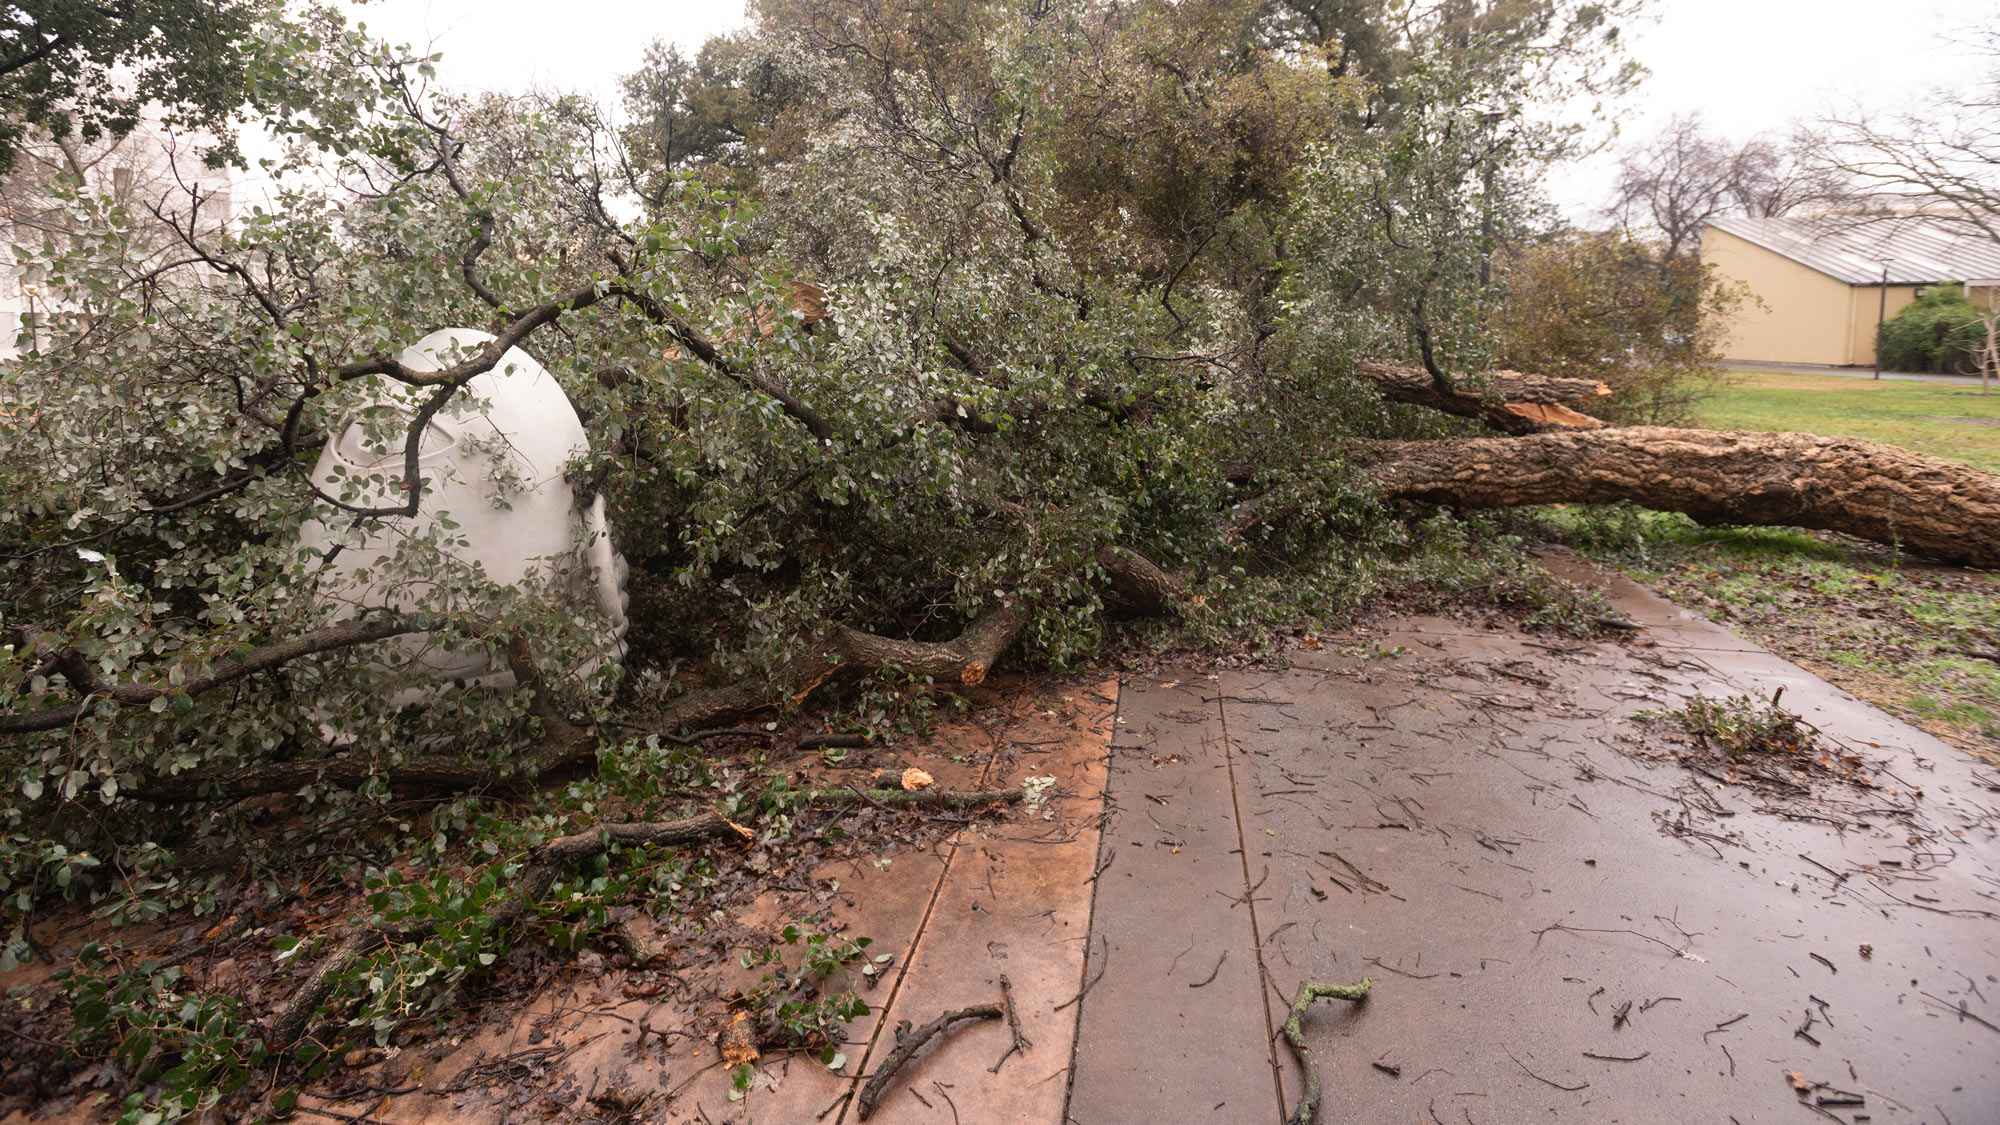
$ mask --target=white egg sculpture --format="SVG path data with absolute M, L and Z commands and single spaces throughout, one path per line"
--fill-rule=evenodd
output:
M 387 565 L 405 540 L 427 538 L 445 519 L 447 553 L 501 585 L 555 587 L 575 603 L 603 614 L 612 642 L 606 659 L 622 659 L 627 620 L 626 564 L 613 545 L 601 495 L 584 508 L 563 470 L 590 447 L 581 420 L 560 385 L 538 362 L 517 348 L 508 350 L 494 368 L 473 378 L 431 421 L 423 437 L 419 465 L 426 485 L 418 515 L 358 521 L 330 514 L 331 524 L 312 520 L 301 528 L 300 544 L 325 561 L 316 580 L 320 593 L 364 608 L 387 608 L 402 612 L 445 609 L 435 582 L 389 575 L 399 568 Z M 405 438 L 416 411 L 430 391 L 387 382 L 373 399 L 342 417 L 312 471 L 319 489 L 358 507 L 400 504 Z M 402 674 L 420 682 L 396 694 L 395 703 L 414 702 L 443 680 L 511 687 L 513 674 L 477 648 L 447 649 L 418 634 L 390 641 L 409 659 Z M 400 362 L 413 371 L 436 371 L 470 357 L 495 338 L 477 330 L 449 328 L 433 332 L 399 355 Z

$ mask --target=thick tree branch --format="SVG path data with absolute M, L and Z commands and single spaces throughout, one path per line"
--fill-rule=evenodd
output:
M 728 379 L 777 401 L 785 412 L 822 442 L 831 442 L 836 435 L 833 426 L 813 408 L 761 373 L 730 361 L 713 343 L 656 298 L 642 290 L 619 285 L 614 291 L 620 297 L 629 301 L 650 319 L 666 328 L 690 354 Z M 617 250 L 607 250 L 607 256 L 622 273 L 632 276 L 632 265 Z
M 523 310 L 510 319 L 495 338 L 471 356 L 453 365 L 433 371 L 422 371 L 406 366 L 397 358 L 380 356 L 341 365 L 335 369 L 336 378 L 345 381 L 381 374 L 409 387 L 462 386 L 476 376 L 491 370 L 500 363 L 507 351 L 520 345 L 535 331 L 558 320 L 564 314 L 590 307 L 613 293 L 615 286 L 594 281 Z
M 1793 526 L 1834 531 L 1910 549 L 1948 562 L 2000 568 L 2000 474 L 1878 443 L 1803 434 L 1627 427 L 1584 432 L 1553 432 L 1524 437 L 1381 444 L 1365 475 L 1385 496 L 1481 509 L 1555 503 L 1628 503 L 1690 515 L 1702 523 Z
M 1128 549 L 1107 546 L 1098 550 L 1094 557 L 1097 564 L 1105 573 L 1113 592 L 1132 607 L 1146 614 L 1162 614 L 1176 612 L 1187 596 L 1185 583 L 1140 554 Z
M 1562 404 L 1611 395 L 1610 387 L 1596 380 L 1549 377 L 1510 371 L 1493 371 L 1482 376 L 1478 389 L 1460 385 L 1449 391 L 1439 390 L 1433 377 L 1425 370 L 1370 363 L 1357 364 L 1356 372 L 1374 382 L 1384 396 L 1392 401 L 1427 407 L 1460 416 L 1481 419 L 1506 433 L 1520 435 L 1554 430 L 1597 429 L 1607 424 Z

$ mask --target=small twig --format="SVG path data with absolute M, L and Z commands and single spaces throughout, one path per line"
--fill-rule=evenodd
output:
M 1204 987 L 1212 982 L 1219 974 L 1220 969 L 1226 961 L 1228 951 L 1225 949 L 1211 973 L 1208 977 L 1199 983 L 1189 983 L 1190 989 Z
M 1802 859 L 1830 875 L 1834 876 L 1835 887 L 1850 877 L 1851 873 L 1845 873 L 1837 872 L 1824 864 L 1803 853 L 1798 853 L 1798 858 Z
M 1678 947 L 1659 938 L 1628 928 L 1615 929 L 1580 927 L 1571 926 L 1557 922 L 1534 932 L 1538 945 L 1541 938 L 1550 931 L 1558 931 L 1574 933 L 1623 934 L 1635 936 L 1666 949 L 1677 957 L 1694 961 L 1705 963 L 1706 959 L 1691 953 L 1684 947 Z
M 960 1118 L 955 1103 L 948 1093 L 948 1087 L 939 1081 L 933 1080 L 933 1085 L 941 1097 L 945 1100 L 952 1113 L 953 1125 L 960 1125 Z
M 989 1004 L 962 1008 L 948 1011 L 902 1038 L 898 1045 L 863 1087 L 855 1103 L 859 1120 L 865 1121 L 872 1114 L 876 1103 L 895 1075 L 924 1045 L 956 1023 L 963 1021 L 1003 1018 L 1001 1007 Z
M 2000 1033 L 2000 1027 L 1977 1014 L 1969 1011 L 1964 1000 L 1960 1000 L 1958 1004 L 1954 1006 L 1927 992 L 1919 993 L 1929 1000 L 1942 1006 L 1960 1017 L 1961 1022 L 1967 1019 Z
M 1795 1037 L 1803 1039 L 1815 1047 L 1821 1046 L 1821 1042 L 1808 1033 L 1817 1019 L 1809 1009 L 1806 1013 L 1806 1019 L 1794 1032 Z
M 1575 1092 L 1586 1088 L 1591 1084 L 1587 1081 L 1577 1086 L 1567 1086 L 1538 1075 L 1530 1069 L 1508 1050 L 1508 1057 L 1516 1062 L 1517 1066 L 1530 1076 L 1543 1083 L 1556 1089 L 1568 1092 Z
M 1402 969 L 1387 965 L 1375 957 L 1370 957 L 1366 961 L 1384 970 L 1413 979 L 1432 979 L 1440 975 L 1436 973 L 1428 974 L 1413 973 Z
M 1726 1028 L 1748 1017 L 1749 1013 L 1745 1012 L 1737 1015 L 1716 1025 L 1709 1032 L 1704 1032 L 1702 1037 L 1705 1043 L 1709 1035 Z
M 1582 1051 L 1583 1057 L 1606 1061 L 1631 1062 L 1642 1060 L 1650 1055 L 1650 1051 L 1646 1051 L 1636 1056 L 1616 1056 L 1600 1054 L 1590 1051 Z
M 1097 974 L 1086 982 L 1075 996 L 1056 1007 L 1053 1011 L 1061 1011 L 1081 1001 L 1094 986 L 1101 980 L 1108 965 L 1109 944 L 1107 936 L 1103 941 L 1103 952 L 1100 956 L 1100 961 Z
M 1084 882 L 1091 883 L 1096 881 L 1114 864 L 1119 853 L 1113 850 L 1102 864 L 1096 867 L 1092 875 Z
M 1837 974 L 1838 970 L 1830 960 L 1823 956 L 1815 952 L 1809 952 L 1808 955 L 1828 968 L 1830 972 Z
M 1358 985 L 1344 986 L 1307 981 L 1301 983 L 1281 1031 L 1305 1075 L 1305 1088 L 1300 1101 L 1287 1121 L 1287 1125 L 1309 1125 L 1317 1119 L 1322 1093 L 1321 1078 L 1311 1051 L 1304 1038 L 1302 1020 L 1313 1002 L 1324 997 L 1358 1002 L 1366 1000 L 1372 987 L 1372 981 L 1365 977 Z
M 1371 886 L 1385 892 L 1390 890 L 1389 886 L 1370 877 L 1354 864 L 1338 853 L 1333 851 L 1321 851 L 1320 854 L 1331 857 L 1339 862 L 1349 870 L 1365 886 Z
M 1011 1041 L 1009 1047 L 988 1071 L 996 1075 L 1004 1063 L 1017 1051 L 1025 1051 L 1033 1043 L 1022 1033 L 1011 989 L 1011 983 L 1006 975 L 1002 974 L 999 979 L 1005 1013 L 1011 1036 Z

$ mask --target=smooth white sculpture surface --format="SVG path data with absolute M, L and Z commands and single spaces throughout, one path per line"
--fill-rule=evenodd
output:
M 622 659 L 627 626 L 624 559 L 614 550 L 601 495 L 583 509 L 563 469 L 590 448 L 581 420 L 557 381 L 533 357 L 511 348 L 493 369 L 475 377 L 432 420 L 424 436 L 419 464 L 425 487 L 418 515 L 365 520 L 310 521 L 301 528 L 300 543 L 327 559 L 318 578 L 320 593 L 367 608 L 385 607 L 404 612 L 448 609 L 434 581 L 406 577 L 410 568 L 387 565 L 406 541 L 442 536 L 448 556 L 480 568 L 486 578 L 501 585 L 555 587 L 574 602 L 603 614 L 614 641 L 610 659 Z M 414 389 L 387 382 L 380 392 L 341 420 L 315 466 L 312 479 L 325 493 L 362 508 L 400 504 L 407 430 L 430 388 Z M 420 634 L 393 641 L 411 660 L 404 673 L 420 680 L 455 680 L 510 687 L 513 675 L 477 650 L 446 651 Z M 398 356 L 411 370 L 434 371 L 466 359 L 495 338 L 481 331 L 449 328 L 433 332 Z M 412 688 L 397 699 L 421 698 L 423 688 Z

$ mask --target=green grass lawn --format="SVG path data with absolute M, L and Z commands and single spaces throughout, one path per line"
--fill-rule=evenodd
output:
M 1806 432 L 1884 442 L 2000 471 L 2000 385 L 1992 395 L 1982 395 L 1977 385 L 1863 379 L 1757 371 L 1729 373 L 1727 385 L 1700 406 L 1700 423 L 1711 428 Z

